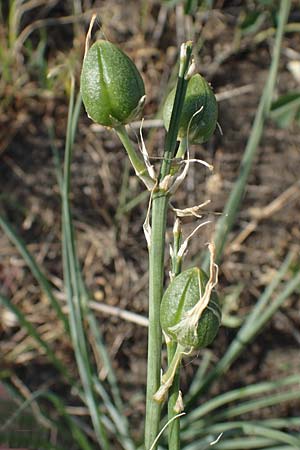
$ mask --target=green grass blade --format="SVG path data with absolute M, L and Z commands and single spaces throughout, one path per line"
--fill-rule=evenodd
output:
M 119 411 L 119 415 L 122 419 L 123 424 L 128 424 L 126 425 L 127 431 L 129 427 L 126 416 L 123 413 L 124 409 L 118 384 L 116 376 L 112 366 L 108 352 L 103 341 L 103 337 L 101 331 L 94 314 L 89 305 L 89 295 L 86 288 L 82 278 L 81 273 L 77 274 L 80 279 L 80 285 L 81 289 L 83 313 L 89 325 L 89 329 L 92 335 L 94 341 L 94 345 L 93 349 L 96 353 L 95 358 L 102 361 L 104 367 L 107 373 L 107 379 L 111 389 L 112 395 L 114 402 L 114 407 Z M 79 262 L 77 258 L 77 266 L 79 266 Z M 99 378 L 97 384 L 99 387 Z M 129 430 L 128 432 L 128 438 L 129 436 Z M 120 420 L 117 421 L 120 423 Z
M 83 299 L 81 286 L 82 282 L 75 245 L 75 240 L 69 201 L 70 185 L 70 172 L 75 135 L 81 104 L 81 98 L 79 93 L 75 103 L 75 90 L 74 81 L 72 78 L 65 149 L 64 172 L 62 199 L 63 212 L 62 217 L 63 241 L 64 265 L 64 271 L 66 283 L 68 304 L 69 308 L 71 336 L 79 373 L 83 387 L 86 404 L 89 410 L 94 429 L 100 446 L 105 450 L 110 448 L 106 432 L 103 423 L 97 400 L 95 395 L 93 383 L 93 370 L 89 356 L 88 345 L 83 323 L 82 304 Z
M 299 430 L 300 424 L 300 417 L 285 417 L 283 418 L 273 418 L 264 420 L 263 423 L 267 426 L 273 428 L 287 428 L 291 427 L 296 428 L 296 426 Z
M 268 450 L 270 449 L 269 445 L 276 444 L 273 439 L 255 438 L 244 437 L 239 439 L 232 439 L 227 441 L 221 442 L 216 446 L 216 450 L 238 450 L 257 449 L 261 450 L 264 449 Z M 285 449 L 290 450 L 296 450 L 296 447 L 286 446 L 282 447 L 282 446 L 278 447 L 278 446 L 274 447 L 272 446 L 273 449 L 276 448 L 276 450 L 281 450 Z
M 292 375 L 279 380 L 259 383 L 233 390 L 217 396 L 209 400 L 195 409 L 182 420 L 182 424 L 183 428 L 187 428 L 195 421 L 211 413 L 222 406 L 234 401 L 261 394 L 269 395 L 274 390 L 299 383 L 299 374 L 296 375 Z
M 81 273 L 77 273 L 80 280 L 81 293 L 83 301 L 82 300 L 83 313 L 89 325 L 89 330 L 92 335 L 94 343 L 93 349 L 96 354 L 95 358 L 99 359 L 100 358 L 107 373 L 107 378 L 111 391 L 114 404 L 111 401 L 108 394 L 98 378 L 94 378 L 94 385 L 96 390 L 101 396 L 106 408 L 110 415 L 115 425 L 121 436 L 119 439 L 120 442 L 126 450 L 134 450 L 135 446 L 130 436 L 128 420 L 124 413 L 124 408 L 116 376 L 111 363 L 107 350 L 103 341 L 102 334 L 94 314 L 89 305 L 89 296 L 85 285 L 82 278 Z M 77 257 L 77 267 L 79 267 L 79 262 Z
M 265 291 L 254 307 L 253 311 L 248 317 L 235 338 L 231 343 L 223 356 L 213 369 L 204 378 L 200 378 L 196 372 L 192 388 L 192 393 L 188 396 L 186 404 L 190 406 L 197 398 L 200 392 L 208 388 L 213 381 L 224 373 L 240 355 L 247 345 L 262 329 L 284 302 L 298 287 L 300 283 L 300 274 L 296 274 L 293 278 L 284 284 L 281 293 L 279 293 L 267 308 L 266 303 L 271 296 L 275 288 L 279 285 L 280 281 L 286 273 L 288 268 L 291 256 L 288 255 L 278 272 L 277 276 L 275 276 L 272 284 L 272 288 L 267 287 Z M 264 312 L 262 313 L 263 308 Z
M 14 423 L 15 423 L 19 416 L 23 414 L 26 409 L 32 405 L 32 403 L 41 398 L 45 398 L 51 402 L 59 414 L 60 422 L 54 421 L 50 419 L 53 424 L 57 429 L 58 433 L 62 433 L 64 437 L 63 441 L 65 442 L 69 439 L 71 443 L 71 438 L 76 442 L 82 450 L 92 450 L 92 448 L 85 436 L 73 419 L 67 412 L 61 399 L 53 393 L 41 389 L 34 392 L 30 397 L 25 399 L 21 404 L 5 422 L 0 426 L 0 433 L 2 433 Z M 48 447 L 46 442 L 39 442 L 39 448 L 57 449 L 62 447 L 55 446 L 51 443 L 48 442 Z M 63 417 L 66 421 L 68 425 L 67 430 L 61 426 L 61 420 Z M 34 448 L 34 442 L 26 442 L 26 446 Z M 36 428 L 37 424 L 36 420 L 32 425 Z M 47 421 L 49 421 L 49 416 L 47 413 Z M 70 433 L 69 438 L 67 438 L 69 431 Z
M 243 158 L 241 162 L 238 176 L 224 209 L 222 218 L 218 222 L 214 238 L 216 249 L 217 260 L 220 260 L 229 234 L 235 221 L 245 190 L 246 185 L 253 163 L 263 131 L 265 121 L 268 116 L 270 110 L 274 88 L 276 82 L 281 49 L 281 45 L 284 33 L 285 26 L 288 18 L 291 4 L 291 0 L 281 0 L 279 14 L 278 13 L 279 21 L 272 56 L 272 62 L 270 67 L 269 74 L 256 114 L 249 139 L 246 146 Z M 207 256 L 203 267 L 208 268 L 209 260 Z
M 54 405 L 56 409 L 59 413 L 62 418 L 63 416 L 67 423 L 74 440 L 79 446 L 83 450 L 93 450 L 93 448 L 87 439 L 84 432 L 82 432 L 78 425 L 73 419 L 67 412 L 63 403 L 60 398 L 52 393 L 47 392 L 42 395 L 49 400 Z
M 248 343 L 252 341 L 254 337 L 258 334 L 284 302 L 300 285 L 300 273 L 298 273 L 288 282 L 284 286 L 281 293 L 278 294 L 269 307 L 261 316 L 259 320 L 250 324 L 249 327 L 247 323 L 242 327 L 237 336 L 231 344 L 223 357 L 215 367 L 215 368 L 208 376 L 207 381 L 213 377 L 219 376 L 227 370 L 233 362 L 237 359 Z
M 117 431 L 116 436 L 122 447 L 126 450 L 134 450 L 136 449 L 135 445 L 131 439 L 129 435 L 128 423 L 125 416 L 121 414 L 111 402 L 107 393 L 97 377 L 94 381 L 96 391 L 99 393 L 112 420 L 115 425 Z
M 256 411 L 260 409 L 278 404 L 289 401 L 296 400 L 300 398 L 300 388 L 294 389 L 288 392 L 273 394 L 270 396 L 257 399 L 245 402 L 238 405 L 227 408 L 224 412 L 219 413 L 214 416 L 214 418 L 211 417 L 210 420 L 214 420 L 215 422 L 219 420 L 223 420 L 231 418 L 250 412 Z
M 94 315 L 90 308 L 87 312 L 87 318 L 89 325 L 91 331 L 95 340 L 95 344 L 97 347 L 97 353 L 101 358 L 104 367 L 107 372 L 107 378 L 111 388 L 112 394 L 115 404 L 119 411 L 119 412 L 123 412 L 123 405 L 116 376 L 115 375 L 109 356 L 103 341 L 102 335 Z
M 277 273 L 274 276 L 270 284 L 268 285 L 256 304 L 252 311 L 247 318 L 246 323 L 248 328 L 252 328 L 252 326 L 255 326 L 256 321 L 260 318 L 273 294 L 281 282 L 284 278 L 289 268 L 292 261 L 294 254 L 293 250 L 288 254 Z
M 270 444 L 280 443 L 287 444 L 291 446 L 296 449 L 300 447 L 300 438 L 282 431 L 270 428 L 261 424 L 257 422 L 251 422 L 238 421 L 234 422 L 228 422 L 220 423 L 205 429 L 205 433 L 207 433 L 211 436 L 213 441 L 220 433 L 224 433 L 224 437 L 228 438 L 228 434 L 232 437 L 238 433 L 242 432 L 243 434 L 251 436 L 257 436 L 272 440 L 271 441 Z M 214 445 L 215 449 L 223 448 L 222 443 L 222 436 L 220 441 Z
M 275 313 L 282 305 L 287 298 L 300 287 L 300 273 L 298 273 L 287 283 L 285 284 L 284 288 L 281 293 L 277 296 L 269 306 L 261 315 L 257 320 L 257 325 L 254 329 L 254 331 L 249 330 L 249 335 L 251 339 L 258 332 L 264 327 Z
M 49 345 L 45 342 L 32 324 L 28 321 L 23 313 L 7 298 L 4 295 L 0 294 L 0 303 L 14 314 L 18 320 L 19 323 L 34 340 L 38 345 L 40 347 L 44 350 L 48 358 L 56 368 L 66 379 L 70 380 L 70 375 L 68 372 L 68 370 L 61 361 L 57 358 L 55 354 Z
M 208 437 L 198 440 L 186 446 L 184 446 L 183 450 L 205 450 L 217 448 L 219 450 L 239 450 L 258 449 L 260 450 L 265 449 L 269 449 L 269 445 L 273 445 L 277 443 L 273 439 L 261 438 L 246 438 L 244 437 L 240 438 L 232 437 L 234 438 L 224 440 L 223 438 L 219 441 L 218 445 L 211 446 L 210 443 L 214 441 L 215 437 L 209 435 Z M 290 446 L 287 446 L 288 450 L 292 450 Z M 275 448 L 279 450 L 279 446 Z
M 300 389 L 295 389 L 288 392 L 273 394 L 269 396 L 241 403 L 235 406 L 230 407 L 219 413 L 208 416 L 206 421 L 205 419 L 194 422 L 182 433 L 182 438 L 185 440 L 191 440 L 204 434 L 215 432 L 217 434 L 226 431 L 228 426 L 232 426 L 234 428 L 241 428 L 240 424 L 243 424 L 243 431 L 247 425 L 258 425 L 265 424 L 267 428 L 275 428 L 280 427 L 285 428 L 289 426 L 295 426 L 296 423 L 299 423 L 299 418 L 293 422 L 287 418 L 279 420 L 273 419 L 273 420 L 257 422 L 233 422 L 219 423 L 219 421 L 227 420 L 244 414 L 253 412 L 263 408 L 272 406 L 300 398 Z M 290 443 L 291 445 L 295 445 L 295 441 L 291 444 L 291 441 L 283 441 L 286 443 Z M 298 446 L 299 444 L 300 436 L 298 439 Z
M 21 237 L 17 235 L 13 228 L 9 223 L 4 217 L 0 216 L 0 225 L 7 236 L 10 240 L 15 246 L 28 266 L 39 285 L 42 290 L 48 298 L 50 303 L 56 312 L 58 317 L 64 325 L 66 331 L 69 335 L 69 330 L 67 318 L 63 312 L 59 303 L 55 297 L 53 293 L 52 288 L 49 282 L 46 277 L 39 268 L 38 264 L 35 259 L 32 255 L 28 250 L 25 243 Z

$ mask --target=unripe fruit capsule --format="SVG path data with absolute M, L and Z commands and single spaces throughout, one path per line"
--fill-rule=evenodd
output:
M 196 74 L 188 80 L 188 84 L 180 120 L 178 138 L 181 139 L 187 137 L 191 143 L 200 144 L 206 142 L 211 136 L 216 128 L 218 112 L 217 104 L 215 96 L 211 88 L 205 79 L 200 74 Z M 163 117 L 165 128 L 168 129 L 169 127 L 176 89 L 173 89 L 168 96 L 164 106 Z
M 108 127 L 115 127 L 119 124 L 124 124 L 129 122 L 135 118 L 142 107 L 145 93 L 144 84 L 142 79 L 134 63 L 126 54 L 113 44 L 104 40 L 98 40 L 91 46 L 86 55 L 83 64 L 81 75 L 81 92 L 84 105 L 88 115 L 95 122 Z
M 208 305 L 203 311 L 200 317 L 195 322 L 190 314 L 203 296 L 208 278 L 204 272 L 198 268 L 191 268 L 178 275 L 171 283 L 164 294 L 161 305 L 161 325 L 163 330 L 170 338 L 183 346 L 197 348 L 206 347 L 213 341 L 218 331 L 221 320 L 221 312 L 218 297 L 216 293 L 212 292 Z

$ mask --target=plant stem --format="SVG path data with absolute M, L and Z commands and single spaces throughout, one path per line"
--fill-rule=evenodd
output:
M 126 129 L 124 125 L 119 125 L 115 130 L 124 147 L 126 151 L 137 176 L 143 181 L 147 188 L 151 190 L 154 186 L 155 182 L 148 174 L 147 169 L 145 164 L 138 155 L 133 145 L 133 144 L 128 135 Z
M 145 449 L 149 449 L 157 436 L 159 428 L 161 406 L 153 400 L 153 396 L 158 389 L 160 385 L 161 355 L 162 335 L 159 318 L 160 306 L 163 290 L 165 235 L 168 199 L 166 192 L 158 190 L 153 194 L 152 207 L 152 231 L 151 246 L 149 250 L 149 314 L 148 347 L 147 380 L 146 407 L 145 442 Z
M 179 146 L 176 154 L 176 158 L 181 158 L 183 159 L 185 155 L 188 146 L 188 142 L 187 137 L 182 137 L 184 138 L 181 138 Z
M 145 449 L 149 450 L 154 442 L 159 430 L 160 414 L 160 405 L 152 398 L 160 386 L 161 351 L 162 339 L 162 333 L 160 325 L 160 304 L 163 291 L 164 269 L 165 234 L 166 228 L 167 212 L 169 193 L 159 186 L 153 191 L 152 200 L 152 231 L 149 252 L 149 314 L 148 347 L 147 382 L 146 405 L 145 438 Z M 165 140 L 164 157 L 161 167 L 158 181 L 161 182 L 170 172 L 172 159 L 175 155 L 179 123 L 184 100 L 188 81 L 186 77 L 191 57 L 192 49 L 192 43 L 186 43 L 182 48 L 177 86 L 169 129 Z M 156 444 L 153 449 L 157 448 Z
M 179 366 L 174 377 L 173 383 L 169 391 L 168 408 L 168 421 L 172 419 L 177 413 L 175 410 L 175 406 L 178 399 L 179 393 L 180 383 L 180 379 L 179 372 L 180 368 Z M 180 450 L 180 423 L 179 418 L 172 421 L 169 426 L 168 442 L 168 446 L 169 450 Z M 170 342 L 167 346 L 168 366 L 170 365 L 173 359 L 176 352 L 177 344 L 174 342 Z
M 162 377 L 160 386 L 157 392 L 155 393 L 154 398 L 158 403 L 162 403 L 165 399 L 169 392 L 169 390 L 172 385 L 174 381 L 174 377 L 175 377 L 181 362 L 183 355 L 185 351 L 186 347 L 182 346 L 183 345 L 178 344 L 172 360 L 166 372 Z
M 168 419 L 169 423 L 168 444 L 169 450 L 180 450 L 180 419 L 172 420 L 174 416 L 179 412 L 174 410 L 179 396 L 180 382 L 180 365 L 174 377 L 173 383 L 169 391 L 168 406 Z M 182 258 L 178 254 L 181 243 L 181 225 L 179 219 L 176 219 L 173 231 L 174 240 L 173 247 L 172 270 L 172 279 L 178 275 L 181 271 Z M 170 366 L 176 352 L 177 346 L 177 342 L 170 341 L 167 345 L 168 366 Z M 183 157 L 183 155 L 178 155 L 179 149 L 176 156 L 177 157 Z M 179 148 L 181 148 L 182 140 L 181 140 Z
M 181 56 L 177 85 L 168 133 L 167 133 L 165 142 L 164 157 L 161 168 L 160 173 L 159 179 L 161 180 L 170 173 L 171 163 L 176 151 L 176 144 L 180 120 L 182 108 L 186 92 L 188 81 L 187 74 L 192 53 L 192 43 L 188 42 L 186 45 L 186 54 Z

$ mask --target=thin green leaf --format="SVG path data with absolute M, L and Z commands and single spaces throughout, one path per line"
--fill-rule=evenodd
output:
M 273 439 L 259 438 L 253 438 L 245 437 L 239 438 L 233 437 L 229 439 L 223 440 L 223 439 L 218 442 L 218 446 L 212 445 L 210 443 L 214 441 L 214 437 L 211 436 L 209 441 L 208 437 L 204 438 L 184 447 L 183 450 L 205 450 L 218 448 L 216 449 L 221 450 L 235 450 L 262 449 L 269 448 L 269 445 L 273 445 L 277 443 Z M 288 446 L 288 450 L 292 450 L 290 446 Z M 276 447 L 281 450 L 281 448 Z
M 12 312 L 17 318 L 19 323 L 26 331 L 35 341 L 38 345 L 40 347 L 44 350 L 48 358 L 53 364 L 59 372 L 60 372 L 64 375 L 66 379 L 70 380 L 70 375 L 68 370 L 62 362 L 58 359 L 53 351 L 46 341 L 44 341 L 35 328 L 26 318 L 22 311 L 18 308 L 7 298 L 0 293 L 0 303 Z
M 21 237 L 17 235 L 13 228 L 10 224 L 4 217 L 0 216 L 0 225 L 7 236 L 10 240 L 16 247 L 31 271 L 33 275 L 37 281 L 41 289 L 45 294 L 48 298 L 50 303 L 56 312 L 58 317 L 64 325 L 66 332 L 69 334 L 68 322 L 66 317 L 62 310 L 61 306 L 58 301 L 55 297 L 53 293 L 52 288 L 49 282 L 46 277 L 39 268 L 38 264 L 33 256 L 28 250 L 25 243 Z
M 274 405 L 281 404 L 281 403 L 299 399 L 300 397 L 300 389 L 295 389 L 295 388 L 290 391 L 281 393 L 273 394 L 270 396 L 249 401 L 227 408 L 226 410 L 215 415 L 213 420 L 215 421 L 227 419 L 231 418 L 250 412 L 257 411 L 260 409 Z
M 257 110 L 252 128 L 245 150 L 240 166 L 239 172 L 237 178 L 224 209 L 222 218 L 218 222 L 214 237 L 214 241 L 216 245 L 216 250 L 217 260 L 220 261 L 229 234 L 235 222 L 244 193 L 248 178 L 256 155 L 258 150 L 259 143 L 261 139 L 266 119 L 269 115 L 273 93 L 276 81 L 281 50 L 281 45 L 284 33 L 284 29 L 288 18 L 291 4 L 291 0 L 281 0 L 279 14 L 279 22 L 274 45 L 271 64 L 267 81 Z M 207 269 L 209 264 L 209 259 L 207 255 L 204 262 L 205 269 Z
M 224 438 L 230 436 L 231 440 L 236 433 L 236 432 L 251 436 L 259 436 L 271 440 L 270 444 L 281 443 L 290 445 L 295 449 L 299 448 L 300 444 L 300 439 L 297 437 L 291 434 L 264 426 L 257 422 L 235 421 L 237 422 L 226 422 L 214 425 L 204 430 L 206 435 L 207 434 L 213 437 L 212 440 L 216 439 L 222 432 Z M 222 443 L 222 436 L 218 443 L 214 444 L 215 449 L 223 448 Z M 186 450 L 189 448 L 188 446 Z
M 72 78 L 65 149 L 64 172 L 62 196 L 62 201 L 63 211 L 62 218 L 63 240 L 64 272 L 69 310 L 70 318 L 70 326 L 72 341 L 78 368 L 85 396 L 85 400 L 88 407 L 95 432 L 100 446 L 105 450 L 110 448 L 106 432 L 101 419 L 103 419 L 94 391 L 93 380 L 93 374 L 94 370 L 91 365 L 88 348 L 87 339 L 84 328 L 83 321 L 82 302 L 84 299 L 82 295 L 82 282 L 78 259 L 75 246 L 75 240 L 69 201 L 71 164 L 75 135 L 81 104 L 81 97 L 79 93 L 75 102 L 75 91 L 74 80 Z
M 211 413 L 218 408 L 234 401 L 261 394 L 266 394 L 283 387 L 293 385 L 296 383 L 300 383 L 298 374 L 296 375 L 292 375 L 282 379 L 268 382 L 263 382 L 240 388 L 221 394 L 209 400 L 196 408 L 182 420 L 182 425 L 184 428 L 189 427 L 191 423 Z
M 110 416 L 116 428 L 116 437 L 122 446 L 126 450 L 135 450 L 135 446 L 129 435 L 128 423 L 124 415 L 121 414 L 111 402 L 107 393 L 97 377 L 94 380 L 95 388 L 101 397 Z
M 300 112 L 300 92 L 290 92 L 283 95 L 276 100 L 272 104 L 270 112 L 270 118 L 274 120 L 277 124 L 279 126 L 283 128 L 289 127 Z
M 235 338 L 231 343 L 223 356 L 213 369 L 203 378 L 196 373 L 194 380 L 191 386 L 191 390 L 186 400 L 186 405 L 191 405 L 197 398 L 200 392 L 206 389 L 215 379 L 223 374 L 240 355 L 249 342 L 262 330 L 262 328 L 283 303 L 289 295 L 296 290 L 300 282 L 300 273 L 296 274 L 293 278 L 284 285 L 281 293 L 277 295 L 268 308 L 267 305 L 272 295 L 284 277 L 288 269 L 292 259 L 293 254 L 289 253 L 276 275 L 270 284 L 265 290 L 237 334 Z

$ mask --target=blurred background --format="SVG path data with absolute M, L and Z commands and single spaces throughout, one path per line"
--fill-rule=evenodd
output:
M 191 243 L 186 263 L 197 262 L 213 232 L 238 173 L 239 166 L 268 74 L 278 17 L 278 1 L 185 0 L 156 1 L 2 0 L 0 8 L 0 212 L 12 225 L 25 242 L 50 282 L 60 303 L 65 307 L 61 245 L 61 203 L 58 176 L 59 161 L 63 159 L 70 89 L 70 72 L 74 75 L 78 89 L 86 34 L 92 13 L 98 13 L 92 36 L 108 39 L 124 50 L 136 63 L 145 83 L 147 97 L 144 113 L 143 133 L 150 156 L 156 158 L 162 155 L 165 132 L 161 119 L 164 98 L 176 82 L 178 51 L 181 42 L 192 39 L 197 70 L 210 81 L 219 102 L 219 128 L 207 145 L 191 147 L 191 155 L 205 160 L 215 167 L 212 173 L 198 164 L 191 167 L 189 178 L 171 203 L 178 208 L 193 206 L 209 199 L 211 203 L 204 208 L 204 216 L 212 221 Z M 114 133 L 92 123 L 82 108 L 75 140 L 72 168 L 71 202 L 80 261 L 95 313 L 118 379 L 128 418 L 137 437 L 141 435 L 143 425 L 147 340 L 147 249 L 142 229 L 149 199 L 128 163 L 124 150 Z M 289 250 L 295 255 L 291 269 L 292 273 L 299 272 L 300 203 L 299 199 L 300 39 L 300 4 L 294 0 L 281 50 L 281 58 L 271 113 L 266 123 L 239 214 L 226 246 L 220 267 L 219 295 L 223 303 L 224 324 L 214 344 L 184 363 L 183 390 L 187 389 L 189 381 L 205 355 L 214 363 L 223 353 L 261 293 L 271 282 Z M 5 445 L 18 434 L 23 439 L 37 427 L 23 414 L 7 423 L 8 412 L 13 414 L 19 403 L 41 389 L 49 388 L 66 401 L 69 413 L 77 417 L 86 414 L 49 362 L 43 350 L 20 324 L 15 314 L 3 306 L 0 311 L 1 355 L 0 377 L 6 386 L 1 403 L 0 437 Z M 262 332 L 214 387 L 214 394 L 239 386 L 299 372 L 300 316 L 299 287 L 284 303 Z M 76 370 L 71 343 L 48 300 L 42 292 L 23 258 L 7 234 L 0 229 L 0 291 L 17 307 L 74 374 Z M 292 415 L 300 411 L 299 400 L 276 405 L 276 414 Z M 47 431 L 47 422 L 36 403 L 31 402 L 30 414 L 38 418 Z M 185 237 L 195 227 L 195 219 L 183 219 L 183 230 Z M 131 134 L 136 143 L 140 124 L 132 123 Z M 139 316 L 119 318 L 120 311 L 131 311 Z M 171 212 L 168 221 L 170 239 L 175 216 Z M 108 373 L 99 365 L 99 378 L 105 380 Z M 268 417 L 270 411 L 267 407 L 258 417 Z

